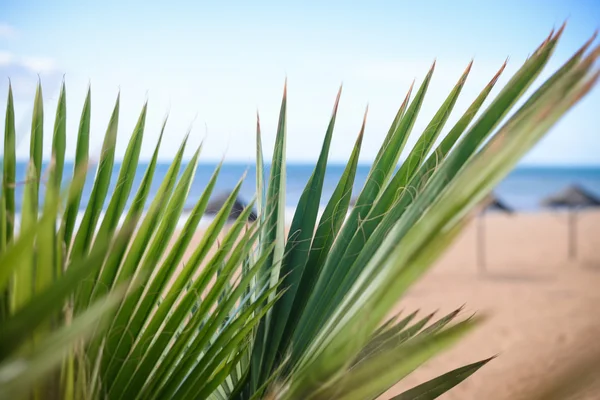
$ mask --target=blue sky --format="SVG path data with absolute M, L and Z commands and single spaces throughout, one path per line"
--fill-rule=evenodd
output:
M 145 98 L 150 102 L 142 157 L 151 155 L 163 117 L 169 112 L 169 123 L 161 157 L 167 159 L 173 154 L 190 125 L 193 145 L 204 139 L 203 160 L 250 161 L 254 156 L 254 133 L 256 110 L 260 112 L 266 152 L 272 147 L 284 78 L 288 77 L 288 161 L 316 160 L 338 87 L 343 82 L 343 92 L 330 159 L 344 162 L 350 153 L 367 103 L 370 109 L 361 161 L 372 160 L 413 78 L 419 84 L 433 60 L 437 59 L 436 70 L 422 111 L 413 133 L 421 132 L 471 59 L 475 58 L 473 69 L 446 130 L 453 124 L 508 56 L 510 63 L 493 93 L 497 92 L 553 27 L 568 19 L 567 30 L 539 83 L 569 57 L 600 25 L 600 3 L 596 0 L 562 1 L 374 1 L 353 3 L 338 1 L 267 2 L 137 1 L 44 1 L 0 0 L 0 93 L 6 93 L 9 76 L 12 80 L 16 98 L 17 128 L 20 134 L 19 155 L 25 157 L 28 152 L 27 138 L 35 83 L 39 73 L 44 86 L 47 138 L 44 149 L 49 152 L 54 110 L 63 74 L 67 82 L 69 151 L 73 154 L 78 120 L 88 83 L 92 85 L 92 151 L 99 152 L 102 138 L 118 90 L 122 95 L 118 151 L 121 155 Z M 522 161 L 526 164 L 600 165 L 600 91 L 598 87 L 554 127 L 551 133 Z M 5 94 L 1 94 L 0 107 L 5 107 Z

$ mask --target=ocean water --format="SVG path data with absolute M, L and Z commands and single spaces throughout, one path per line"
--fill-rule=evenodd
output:
M 600 168 L 521 167 L 517 167 L 494 190 L 495 195 L 518 212 L 535 212 L 541 209 L 540 203 L 542 199 L 572 184 L 580 185 L 592 193 L 600 196 Z M 240 192 L 240 200 L 247 201 L 253 197 L 255 189 L 255 167 L 250 164 L 236 164 L 230 163 L 222 166 L 213 195 L 230 192 L 245 172 L 247 174 Z M 315 166 L 308 164 L 288 164 L 286 172 L 286 205 L 288 212 L 292 212 Z M 200 196 L 215 169 L 216 164 L 199 164 L 196 174 L 187 199 L 186 208 L 191 208 Z M 321 207 L 324 207 L 344 170 L 344 165 L 332 165 L 327 168 L 323 190 Z M 20 212 L 23 193 L 22 181 L 25 179 L 26 163 L 17 163 L 16 208 Z M 157 166 L 147 206 L 156 192 L 163 178 L 168 171 L 169 165 L 165 163 Z M 369 171 L 370 165 L 359 165 L 354 186 L 353 197 L 357 195 L 363 186 Z M 88 173 L 80 207 L 83 211 L 87 205 L 93 184 L 93 178 L 96 172 L 93 167 Z M 128 202 L 130 204 L 147 168 L 147 164 L 142 163 L 136 172 L 133 189 Z M 109 194 L 114 191 L 120 167 L 119 163 L 114 166 Z M 65 177 L 72 175 L 73 163 L 65 163 Z

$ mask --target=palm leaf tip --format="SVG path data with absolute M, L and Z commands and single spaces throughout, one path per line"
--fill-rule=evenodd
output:
M 392 398 L 391 400 L 432 400 L 443 394 L 462 382 L 495 358 L 495 356 L 487 359 L 464 366 L 456 369 L 431 380 L 419 385 Z
M 465 83 L 474 63 L 474 59 L 471 59 L 471 60 L 465 69 L 463 73 L 459 82 L 459 84 L 463 84 Z
M 342 92 L 343 84 L 340 84 L 340 86 L 338 90 L 336 98 L 333 109 L 332 116 L 336 115 L 338 111 L 338 108 Z

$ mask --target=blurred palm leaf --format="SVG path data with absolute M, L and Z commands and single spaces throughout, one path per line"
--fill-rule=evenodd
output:
M 403 294 L 447 248 L 469 220 L 475 207 L 546 132 L 593 87 L 599 75 L 592 70 L 600 49 L 585 54 L 593 38 L 518 107 L 514 109 L 550 59 L 563 29 L 547 38 L 485 109 L 481 109 L 504 69 L 504 65 L 434 148 L 468 78 L 470 63 L 397 170 L 434 73 L 433 65 L 411 100 L 412 86 L 400 107 L 353 207 L 350 203 L 366 121 L 366 116 L 344 171 L 330 199 L 323 201 L 322 192 L 341 91 L 337 95 L 318 160 L 300 199 L 287 235 L 285 225 L 287 87 L 284 92 L 268 180 L 264 175 L 261 129 L 257 119 L 256 222 L 249 221 L 254 201 L 231 223 L 226 223 L 241 187 L 240 181 L 197 243 L 193 240 L 216 183 L 220 164 L 187 217 L 182 214 L 201 156 L 199 147 L 188 162 L 183 162 L 187 134 L 154 195 L 150 195 L 166 121 L 144 175 L 129 205 L 145 130 L 146 103 L 131 136 L 115 184 L 116 190 L 110 192 L 120 112 L 119 96 L 109 122 L 90 195 L 80 223 L 76 223 L 88 170 L 91 106 L 91 89 L 82 109 L 72 175 L 65 174 L 66 92 L 64 83 L 58 101 L 47 182 L 42 176 L 43 102 L 40 84 L 34 102 L 30 155 L 19 224 L 15 198 L 16 172 L 14 110 L 11 87 L 8 92 L 0 201 L 0 398 L 170 399 L 189 398 L 232 399 L 374 399 L 427 360 L 452 345 L 475 326 L 481 318 L 460 319 L 460 309 L 430 324 L 433 314 L 413 322 L 416 314 L 384 320 Z M 430 399 L 446 392 L 487 363 L 489 358 L 438 376 L 400 395 L 397 399 Z

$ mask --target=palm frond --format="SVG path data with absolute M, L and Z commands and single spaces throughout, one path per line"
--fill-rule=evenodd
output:
M 242 177 L 198 241 L 194 240 L 222 169 L 219 164 L 179 230 L 201 155 L 199 146 L 189 161 L 184 160 L 188 131 L 163 178 L 156 180 L 159 152 L 167 124 L 163 123 L 152 157 L 136 189 L 135 173 L 141 169 L 140 154 L 146 130 L 147 103 L 143 105 L 121 164 L 114 163 L 121 101 L 118 95 L 105 135 L 99 161 L 81 223 L 77 222 L 88 174 L 92 90 L 87 92 L 80 119 L 73 171 L 66 171 L 66 90 L 64 82 L 58 100 L 52 140 L 52 157 L 47 171 L 42 171 L 43 103 L 41 82 L 36 86 L 26 181 L 16 183 L 15 105 L 9 84 L 5 124 L 0 215 L 0 399 L 52 397 L 66 399 L 268 399 L 375 399 L 426 361 L 453 345 L 481 322 L 479 317 L 462 318 L 460 308 L 434 321 L 434 315 L 386 318 L 411 285 L 431 267 L 469 222 L 477 205 L 551 127 L 597 84 L 599 73 L 594 67 L 600 48 L 588 52 L 594 36 L 528 97 L 524 97 L 552 56 L 564 27 L 547 37 L 487 106 L 483 107 L 504 69 L 504 63 L 447 133 L 443 131 L 470 74 L 471 62 L 409 151 L 405 150 L 432 80 L 435 62 L 412 97 L 412 85 L 400 105 L 354 205 L 350 205 L 365 128 L 366 114 L 346 166 L 329 200 L 322 197 L 342 88 L 337 95 L 318 159 L 298 203 L 287 235 L 285 227 L 287 84 L 284 89 L 268 180 L 265 176 L 260 121 L 256 128 L 256 196 L 233 221 L 228 221 L 246 176 Z M 445 373 L 401 394 L 396 399 L 433 399 L 456 385 L 489 362 L 489 358 Z M 16 206 L 15 187 L 23 184 L 20 217 Z M 114 168 L 119 167 L 118 176 L 111 182 Z M 257 219 L 250 218 L 256 205 Z

